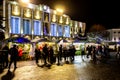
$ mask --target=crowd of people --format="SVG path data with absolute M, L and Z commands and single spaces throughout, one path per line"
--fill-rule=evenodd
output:
M 86 49 L 87 51 L 87 58 L 91 57 L 91 58 L 95 64 L 96 62 L 97 61 L 103 60 L 101 59 L 104 57 L 106 57 L 106 59 L 109 55 L 109 50 L 108 46 L 90 46 L 88 45 Z
M 18 46 L 16 45 L 12 45 L 14 46 L 9 49 L 10 48 L 6 45 L 7 46 L 3 47 L 1 54 L 1 58 L 0 56 L 1 60 L 0 58 L 1 62 L 0 60 L 1 66 L 1 68 L 8 68 L 8 70 L 10 70 L 11 64 L 14 63 L 14 69 L 18 68 L 17 67 L 18 51 Z M 10 60 L 9 62 L 8 57 L 10 54 Z
M 39 65 L 39 61 L 40 59 L 42 63 L 43 62 L 44 67 L 45 66 L 49 64 L 51 65 L 55 63 L 57 63 L 57 65 L 60 65 L 63 60 L 65 64 L 66 63 L 70 63 L 70 62 L 72 63 L 75 59 L 75 55 L 76 49 L 74 45 L 70 46 L 69 45 L 69 49 L 67 46 L 59 45 L 58 49 L 57 50 L 57 55 L 52 46 L 49 46 L 46 44 L 45 43 L 42 49 L 42 50 L 38 47 L 40 46 L 36 46 L 35 49 L 35 55 L 34 60 L 35 58 L 36 65 Z M 2 62 L 2 67 L 7 68 L 9 69 L 7 70 L 10 70 L 11 64 L 14 63 L 14 69 L 18 68 L 17 67 L 17 60 L 21 58 L 19 56 L 23 55 L 22 54 L 21 50 L 17 48 L 19 47 L 16 45 L 12 45 L 14 46 L 9 49 L 8 46 L 5 46 L 2 50 L 2 55 L 0 55 L 0 65 Z M 82 48 L 81 53 L 81 59 L 84 59 L 83 55 L 84 56 L 86 56 L 86 58 L 91 58 L 95 64 L 98 60 L 100 61 L 104 56 L 105 58 L 109 57 L 109 47 L 107 46 L 91 46 L 93 45 L 89 46 L 89 45 L 86 47 Z M 120 47 L 119 45 L 116 51 L 117 53 L 117 57 L 118 55 L 120 60 Z M 10 55 L 10 60 L 8 60 L 8 56 Z
M 59 46 L 57 52 L 55 52 L 52 46 L 49 46 L 46 44 L 45 43 L 42 49 L 42 50 L 38 47 L 40 46 L 36 46 L 34 53 L 35 53 L 34 58 L 37 65 L 39 65 L 39 61 L 40 59 L 42 63 L 43 61 L 44 66 L 49 65 L 47 64 L 53 65 L 51 64 L 57 63 L 57 65 L 60 65 L 61 62 L 64 58 L 65 63 L 66 63 L 74 61 L 74 58 L 76 50 L 74 46 L 70 46 L 69 49 L 65 46 L 64 47 L 61 45 Z M 2 56 L 1 54 L 0 65 L 1 63 L 3 68 L 8 68 L 8 70 L 10 70 L 11 64 L 14 63 L 14 69 L 18 68 L 17 67 L 17 61 L 21 59 L 22 54 L 22 50 L 20 48 L 19 49 L 17 45 L 13 45 L 9 50 L 9 48 L 7 45 L 3 48 L 2 49 L 2 53 L 1 51 Z
M 45 44 L 42 49 L 42 51 L 38 48 L 40 47 L 36 47 L 35 50 L 35 58 L 37 66 L 39 62 L 38 63 L 39 59 L 43 60 L 44 64 L 44 65 L 49 64 L 51 64 L 52 66 L 52 64 L 57 62 L 57 65 L 60 65 L 61 62 L 64 58 L 64 62 L 66 63 L 74 61 L 74 58 L 76 50 L 74 46 L 70 46 L 69 49 L 65 46 L 63 47 L 64 46 L 60 45 L 57 51 L 57 55 L 55 52 L 52 46 L 47 46 L 49 45 Z

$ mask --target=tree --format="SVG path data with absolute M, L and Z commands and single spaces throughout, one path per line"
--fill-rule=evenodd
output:
M 90 29 L 89 32 L 98 32 L 106 30 L 106 28 L 102 25 L 98 24 L 94 24 Z

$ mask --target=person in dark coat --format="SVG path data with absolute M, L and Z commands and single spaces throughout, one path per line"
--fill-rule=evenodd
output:
M 43 53 L 44 65 L 48 64 L 47 63 L 48 51 L 47 44 L 45 44 L 43 48 Z
M 86 49 L 82 48 L 81 55 L 81 59 L 84 61 L 85 50 Z
M 10 58 L 9 71 L 11 66 L 11 65 L 14 61 L 14 69 L 18 68 L 17 67 L 17 63 L 18 53 L 17 45 L 13 45 L 12 49 L 11 47 L 9 52 L 10 54 Z
M 9 49 L 7 45 L 2 49 L 3 51 L 3 55 L 4 53 L 3 59 L 4 57 L 4 63 L 3 63 L 5 68 L 9 67 L 8 66 L 8 57 Z
M 60 45 L 59 50 L 59 56 L 60 62 L 62 59 L 62 53 L 63 49 L 62 51 L 62 45 Z
M 67 47 L 65 46 L 64 45 L 63 49 L 64 61 L 67 62 Z
M 73 62 L 75 58 L 74 58 L 76 50 L 75 46 L 73 44 L 72 49 L 72 60 Z
M 73 59 L 73 46 L 70 46 L 69 51 L 69 53 L 70 61 L 74 60 Z
M 62 54 L 63 48 L 62 50 L 62 45 L 60 45 L 59 48 L 58 52 L 57 57 L 58 60 L 57 65 L 60 65 L 60 61 L 62 60 Z
M 37 65 L 38 65 L 38 61 L 40 56 L 40 50 L 37 46 L 35 49 L 35 60 Z
M 53 61 L 54 57 L 53 54 L 54 56 L 54 52 L 52 47 L 51 45 L 49 51 L 50 63 L 53 64 L 54 60 Z

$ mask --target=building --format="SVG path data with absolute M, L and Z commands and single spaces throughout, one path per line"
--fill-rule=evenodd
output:
M 120 29 L 110 29 L 106 31 L 109 31 L 110 34 L 108 39 L 107 40 L 114 42 L 119 42 L 120 40 Z
M 69 16 L 52 9 L 50 9 L 50 7 L 46 5 L 42 4 L 37 5 L 33 4 L 24 4 L 20 2 L 5 0 L 3 0 L 2 11 L 2 15 L 6 20 L 7 21 L 3 21 L 3 24 L 6 28 L 6 33 L 5 37 L 7 38 L 16 36 L 20 36 L 28 38 L 32 40 L 33 39 L 37 37 L 47 37 L 51 39 L 69 38 L 73 38 L 75 34 L 80 33 L 82 35 L 84 35 L 86 26 L 86 24 L 82 22 L 71 20 L 71 18 Z
M 71 19 L 69 16 L 69 15 L 64 14 L 59 11 L 51 9 L 49 6 L 42 4 L 37 5 L 29 3 L 28 4 L 20 2 L 20 0 L 17 1 L 13 0 L 3 0 L 3 4 L 0 9 L 2 9 L 1 15 L 5 18 L 5 21 L 3 21 L 3 26 L 5 26 L 5 38 L 16 37 L 22 37 L 26 38 L 30 40 L 33 40 L 43 38 L 47 38 L 53 41 L 59 40 L 64 38 L 65 39 L 70 40 L 74 38 L 77 34 L 81 34 L 79 35 L 84 36 L 85 34 L 86 27 L 86 23 L 78 21 L 72 20 Z M 32 45 L 25 45 L 23 49 L 29 52 L 32 51 L 31 46 Z M 22 44 L 21 46 L 23 47 Z M 31 48 L 28 48 L 29 47 Z

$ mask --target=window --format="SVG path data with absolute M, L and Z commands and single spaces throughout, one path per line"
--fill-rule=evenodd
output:
M 34 26 L 34 35 L 41 35 L 41 21 L 39 21 L 35 20 L 34 22 L 33 20 Z
M 63 36 L 63 30 L 62 25 L 58 25 L 58 36 Z
M 43 28 L 43 35 L 48 36 L 49 34 L 49 24 L 48 23 L 44 23 Z
M 70 27 L 68 26 L 64 26 L 64 37 L 70 37 Z
M 57 24 L 51 24 L 51 36 L 57 36 L 57 32 L 56 34 L 57 30 Z
M 11 24 L 10 22 L 11 28 L 11 33 L 16 34 L 20 34 L 20 29 L 21 31 L 20 26 L 20 18 L 18 17 L 11 17 Z
M 29 34 L 30 36 L 31 32 L 30 20 L 24 19 L 23 20 L 23 34 Z

